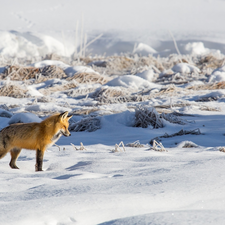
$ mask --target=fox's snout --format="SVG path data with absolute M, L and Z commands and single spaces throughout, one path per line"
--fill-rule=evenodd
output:
M 62 134 L 67 137 L 72 135 L 71 134 L 71 133 L 67 131 L 61 131 Z

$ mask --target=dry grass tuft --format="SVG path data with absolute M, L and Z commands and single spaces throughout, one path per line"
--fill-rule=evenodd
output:
M 42 78 L 41 81 L 48 79 L 55 78 L 63 78 L 67 77 L 67 76 L 62 69 L 54 65 L 50 65 L 42 68 L 29 67 L 21 66 L 8 66 L 3 73 L 2 75 L 1 73 L 1 79 L 2 79 L 10 78 L 10 80 L 22 81 L 30 79 L 34 79 L 38 80 L 38 79 Z M 43 77 L 44 75 L 44 79 Z
M 0 96 L 4 96 L 18 98 L 22 98 L 26 97 L 27 93 L 27 88 L 26 90 L 23 86 L 11 85 L 4 85 L 4 86 L 0 88 Z
M 4 72 L 5 73 L 1 74 L 1 79 L 11 78 L 10 79 L 10 80 L 14 80 L 21 81 L 28 79 L 36 78 L 40 73 L 40 72 L 39 68 L 30 67 L 20 66 L 8 66 Z
M 194 143 L 190 141 L 185 141 L 185 142 L 182 147 L 183 148 L 196 148 L 199 146 Z
M 50 65 L 46 66 L 42 68 L 40 68 L 40 72 L 42 76 L 49 78 L 47 79 L 56 78 L 60 78 L 58 79 L 66 78 L 67 76 L 63 70 L 63 69 L 60 68 L 60 67 L 53 65 Z
M 185 125 L 187 122 L 177 116 L 172 113 L 167 113 L 169 114 L 162 113 L 160 117 L 171 123 L 183 125 Z
M 136 142 L 126 144 L 127 147 L 142 148 L 145 147 L 142 143 L 141 145 L 138 139 L 137 141 L 134 141 Z
M 89 88 L 85 87 L 87 88 L 81 88 L 83 87 L 80 88 L 79 86 L 71 90 L 63 92 L 66 94 L 67 94 L 67 96 L 73 97 L 84 96 L 84 97 L 93 92 L 95 92 L 96 88 L 94 87 Z
M 215 56 L 216 55 L 209 54 L 211 55 L 202 56 L 198 62 L 197 61 L 197 65 L 201 70 L 209 68 L 214 69 L 215 69 L 222 66 L 224 62 L 224 58 L 221 59 Z
M 93 96 L 95 99 L 108 98 L 113 98 L 118 97 L 125 96 L 131 93 L 125 88 L 121 87 L 117 88 L 118 87 L 101 87 L 101 88 L 96 90 L 96 91 L 93 95 Z
M 66 79 L 68 81 L 76 80 L 79 83 L 86 83 L 84 84 L 91 83 L 98 83 L 103 84 L 107 83 L 107 82 L 112 79 L 109 79 L 109 78 L 96 73 L 88 73 L 85 72 L 81 73 L 77 73 L 73 76 Z
M 101 88 L 96 90 L 93 94 L 92 97 L 101 104 L 116 104 L 128 102 L 140 102 L 144 101 L 148 99 L 148 96 L 144 96 L 136 94 L 137 95 L 131 95 L 130 91 L 125 88 L 121 87 L 101 87 Z
M 162 144 L 163 143 L 158 142 L 155 140 L 153 140 L 152 144 L 152 148 L 151 146 L 149 150 L 160 151 L 161 152 L 165 152 L 163 151 L 167 152 L 167 151 Z
M 68 90 L 74 88 L 78 86 L 78 84 L 76 82 L 72 81 L 73 82 L 69 82 L 66 84 L 62 85 L 58 85 L 51 87 L 47 88 L 43 88 L 38 91 L 44 95 L 50 95 L 52 93 L 62 91 Z
M 150 125 L 154 128 L 161 128 L 164 126 L 163 121 L 163 120 L 155 109 L 156 108 L 151 107 L 149 108 L 141 106 L 138 106 L 135 110 L 135 122 L 134 127 L 139 127 L 146 128 Z
M 193 86 L 186 88 L 189 90 L 214 90 L 221 89 L 225 89 L 225 81 L 221 81 L 221 82 L 212 83 L 201 85 Z
M 119 152 L 125 152 L 126 151 L 125 148 L 123 141 L 122 140 L 119 144 L 115 144 L 115 149 L 111 150 L 112 153 Z M 122 147 L 123 149 L 124 150 L 121 149 Z
M 224 152 L 225 152 L 225 147 L 219 147 L 219 151 Z
M 70 131 L 79 132 L 86 131 L 91 132 L 96 131 L 96 130 L 101 128 L 101 124 L 100 119 L 95 117 L 89 117 L 91 116 L 84 118 L 77 122 L 71 124 L 69 128 Z
M 76 115 L 88 115 L 99 110 L 98 108 L 87 108 L 85 109 L 84 107 L 83 109 L 75 110 L 71 112 L 71 114 Z
M 130 95 L 128 96 L 124 96 L 108 98 L 103 96 L 104 97 L 100 97 L 95 99 L 96 100 L 101 104 L 118 104 L 130 102 L 142 102 L 148 100 L 148 97 L 146 96 L 134 95 Z
M 186 131 L 188 130 L 184 130 L 182 129 L 178 132 L 174 133 L 170 135 L 166 133 L 162 136 L 157 137 L 150 140 L 150 144 L 153 145 L 153 143 L 156 139 L 157 142 L 161 141 L 161 138 L 169 138 L 177 136 L 187 135 L 191 134 L 192 135 L 200 135 L 201 133 L 200 129 L 199 128 L 195 128 L 197 129 Z

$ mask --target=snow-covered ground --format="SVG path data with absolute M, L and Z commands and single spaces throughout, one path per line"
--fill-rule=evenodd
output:
M 17 163 L 20 170 L 12 170 L 9 166 L 10 154 L 0 160 L 0 225 L 78 225 L 167 224 L 223 225 L 225 220 L 225 175 L 224 171 L 225 149 L 225 71 L 224 61 L 225 47 L 225 29 L 222 24 L 225 19 L 225 0 L 219 0 L 176 0 L 140 1 L 68 0 L 32 0 L 7 1 L 0 0 L 1 5 L 0 44 L 0 129 L 17 122 L 38 122 L 55 112 L 69 111 L 74 116 L 71 120 L 71 137 L 63 137 L 53 146 L 46 151 L 44 158 L 44 172 L 34 172 L 35 151 L 22 151 Z M 142 107 L 158 110 L 163 127 L 156 129 L 151 124 L 146 128 L 134 127 L 136 112 Z M 156 151 L 149 142 L 154 139 L 161 142 L 166 151 Z M 91 132 L 73 132 L 85 124 L 88 118 Z M 14 68 L 21 58 L 23 63 L 17 73 L 9 72 L 6 77 L 6 71 Z M 169 55 L 177 52 L 173 39 L 175 39 L 181 55 Z M 24 74 L 24 79 L 16 79 L 19 73 Z M 55 54 L 55 60 L 50 60 L 50 54 Z M 90 55 L 87 62 L 81 58 Z M 47 75 L 55 69 L 54 76 Z M 185 134 L 186 130 L 195 134 Z M 138 143 L 140 147 L 130 147 Z M 33 70 L 27 73 L 26 68 Z M 30 77 L 35 70 L 35 76 Z

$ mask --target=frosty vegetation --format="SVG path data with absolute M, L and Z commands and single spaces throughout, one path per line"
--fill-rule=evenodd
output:
M 30 112 L 42 118 L 55 112 L 62 111 L 66 109 L 75 116 L 70 125 L 70 130 L 74 132 L 80 132 L 84 131 L 93 132 L 101 128 L 101 118 L 106 115 L 123 112 L 125 109 L 135 113 L 129 124 L 135 127 L 149 128 L 154 129 L 164 127 L 167 122 L 180 125 L 184 125 L 191 122 L 182 119 L 182 113 L 177 112 L 184 107 L 196 107 L 204 111 L 218 111 L 220 108 L 213 108 L 203 104 L 212 101 L 218 101 L 224 98 L 225 78 L 224 56 L 221 54 L 215 54 L 211 53 L 207 55 L 179 55 L 173 54 L 168 57 L 152 56 L 154 55 L 143 56 L 136 54 L 127 54 L 104 57 L 105 56 L 90 56 L 77 59 L 56 55 L 48 56 L 42 61 L 36 63 L 34 59 L 32 64 L 27 64 L 26 60 L 21 59 L 17 60 L 18 64 L 9 64 L 10 59 L 4 59 L 1 63 L 2 65 L 1 70 L 0 96 L 10 97 L 17 99 L 29 99 L 19 109 L 19 105 L 7 103 L 1 106 L 7 113 L 0 115 L 2 116 L 24 112 Z M 186 94 L 199 95 L 194 101 L 172 102 L 173 98 L 186 95 Z M 156 105 L 148 105 L 156 99 L 158 100 L 166 98 L 171 98 L 171 103 Z M 203 95 L 198 93 L 202 91 L 212 90 L 211 92 Z M 112 105 L 112 107 L 103 107 L 106 105 Z M 55 107 L 48 105 L 53 103 Z M 178 135 L 186 135 L 185 131 L 184 133 Z M 126 104 L 126 107 L 120 107 Z M 75 100 L 76 104 L 71 100 Z M 59 60 L 52 60 L 55 58 Z

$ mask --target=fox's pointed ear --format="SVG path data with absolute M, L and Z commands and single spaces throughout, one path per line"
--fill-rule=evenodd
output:
M 74 115 L 69 115 L 71 116 L 67 116 L 67 120 L 68 120 Z
M 68 112 L 67 110 L 66 112 L 62 113 L 59 115 L 59 119 L 64 120 L 67 118 Z

